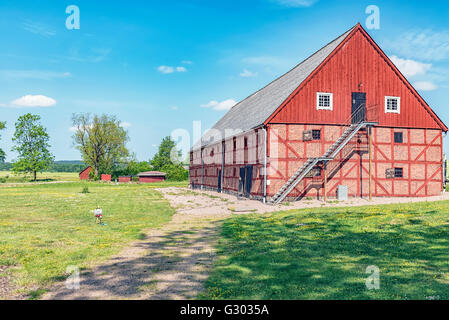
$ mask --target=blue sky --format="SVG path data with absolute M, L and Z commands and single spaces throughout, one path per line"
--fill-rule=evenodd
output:
M 80 159 L 79 152 L 72 147 L 71 116 L 73 112 L 109 113 L 117 116 L 130 133 L 129 149 L 141 160 L 148 160 L 156 151 L 161 138 L 179 127 L 191 132 L 194 120 L 202 120 L 202 131 L 213 125 L 235 101 L 239 101 L 285 72 L 358 22 L 365 26 L 367 5 L 377 5 L 380 10 L 380 30 L 368 30 L 374 39 L 395 62 L 445 123 L 449 125 L 449 79 L 449 7 L 445 1 L 373 1 L 277 0 L 215 1 L 211 0 L 171 1 L 15 1 L 2 0 L 0 4 L 0 120 L 7 121 L 7 130 L 2 133 L 0 147 L 7 152 L 7 160 L 13 160 L 15 155 L 10 151 L 14 124 L 18 116 L 28 112 L 39 114 L 51 137 L 52 150 L 57 160 Z M 66 8 L 70 4 L 80 8 L 80 30 L 66 29 Z

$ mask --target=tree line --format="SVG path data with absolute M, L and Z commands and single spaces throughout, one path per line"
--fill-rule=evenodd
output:
M 72 114 L 72 123 L 74 130 L 72 141 L 74 147 L 79 150 L 84 164 L 93 168 L 92 179 L 99 179 L 103 173 L 112 174 L 113 178 L 123 175 L 136 175 L 140 172 L 153 170 L 166 172 L 168 180 L 182 181 L 188 178 L 188 172 L 183 166 L 181 160 L 181 152 L 177 149 L 174 141 L 169 136 L 163 139 L 155 156 L 148 161 L 137 162 L 135 155 L 130 153 L 126 145 L 129 140 L 128 132 L 121 126 L 121 122 L 114 115 L 92 115 L 86 112 L 85 114 Z M 19 117 L 15 124 L 15 131 L 12 139 L 14 147 L 10 151 L 15 151 L 19 156 L 10 164 L 5 164 L 6 153 L 0 149 L 0 168 L 9 166 L 14 173 L 31 174 L 35 182 L 38 172 L 49 171 L 56 171 L 63 168 L 67 168 L 67 164 L 55 163 L 54 157 L 50 151 L 49 136 L 46 129 L 40 122 L 40 116 L 29 113 Z M 6 128 L 6 122 L 0 122 L 0 131 Z M 80 166 L 80 164 L 73 164 L 73 166 Z

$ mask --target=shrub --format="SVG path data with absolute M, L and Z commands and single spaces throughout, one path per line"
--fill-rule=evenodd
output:
M 84 186 L 81 193 L 85 194 L 89 193 L 89 190 L 87 186 Z
M 7 179 L 3 177 L 0 177 L 0 183 L 6 183 Z

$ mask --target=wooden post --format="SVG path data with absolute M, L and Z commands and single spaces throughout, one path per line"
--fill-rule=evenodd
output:
M 325 161 L 324 164 L 324 201 L 326 204 L 327 200 L 327 161 Z
M 371 125 L 368 129 L 369 150 L 369 201 L 373 200 L 372 199 L 372 128 Z

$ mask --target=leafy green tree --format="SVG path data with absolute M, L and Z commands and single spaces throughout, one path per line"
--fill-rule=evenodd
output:
M 188 179 L 188 171 L 183 168 L 181 161 L 182 154 L 181 151 L 177 150 L 175 143 L 170 136 L 166 136 L 162 141 L 159 147 L 158 151 L 150 162 L 154 169 L 154 170 L 163 172 L 167 173 L 166 180 L 177 181 L 182 181 Z
M 164 166 L 161 171 L 167 173 L 166 178 L 167 180 L 172 181 L 183 181 L 187 180 L 189 176 L 189 172 L 180 165 L 169 164 L 165 166 Z
M 161 171 L 163 167 L 168 165 L 179 164 L 179 160 L 181 156 L 181 152 L 176 149 L 176 145 L 170 136 L 166 136 L 161 142 L 159 146 L 158 151 L 150 162 L 154 169 L 154 170 Z
M 6 158 L 6 155 L 4 151 L 0 148 L 0 163 L 4 163 Z M 0 122 L 0 131 L 5 129 L 6 127 L 6 122 Z
M 44 127 L 40 123 L 40 116 L 28 113 L 18 118 L 17 122 L 15 124 L 15 132 L 12 140 L 15 145 L 11 150 L 18 153 L 17 159 L 13 164 L 13 171 L 17 173 L 33 173 L 33 180 L 36 181 L 37 172 L 41 172 L 49 168 L 55 159 L 49 151 L 49 136 Z
M 81 153 L 83 160 L 87 165 L 92 165 L 96 179 L 103 173 L 112 173 L 121 163 L 126 163 L 129 155 L 129 151 L 126 147 L 126 143 L 129 139 L 127 131 L 120 126 L 120 122 L 115 116 L 103 114 L 102 116 L 86 114 L 72 114 L 72 120 L 73 126 L 76 130 L 73 136 L 73 141 L 75 146 Z

